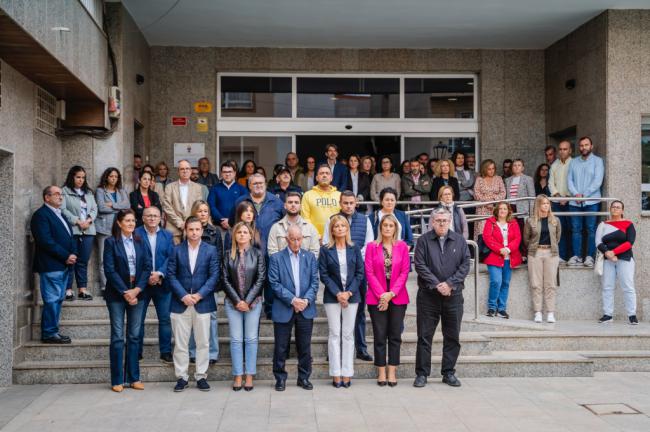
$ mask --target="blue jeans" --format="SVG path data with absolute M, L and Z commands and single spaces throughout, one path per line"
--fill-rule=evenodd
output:
M 510 283 L 512 271 L 510 267 L 510 260 L 505 260 L 505 263 L 503 267 L 488 265 L 489 281 L 488 309 L 499 311 L 506 311 Z
M 557 216 L 560 221 L 562 231 L 560 240 L 558 245 L 560 258 L 566 261 L 572 256 L 570 249 L 571 227 L 570 216 Z M 556 202 L 552 202 L 552 208 L 553 212 L 565 212 L 569 211 L 569 204 L 562 205 L 562 204 Z
M 93 235 L 74 235 L 77 246 L 77 260 L 74 266 L 74 271 L 77 287 L 86 288 L 88 285 L 88 279 L 87 275 L 88 271 L 88 264 L 93 247 L 95 236 Z M 72 277 L 69 278 L 67 289 L 71 289 L 73 282 Z
M 210 312 L 210 330 L 209 353 L 209 360 L 218 360 L 219 356 L 218 328 L 217 316 L 217 312 Z M 196 358 L 196 344 L 194 338 L 193 331 L 190 336 L 189 345 L 189 358 Z
M 171 291 L 167 291 L 159 286 L 147 286 L 140 301 L 143 305 L 140 335 L 140 353 L 142 356 L 145 330 L 145 321 L 147 310 L 151 300 L 154 302 L 158 320 L 158 333 L 160 354 L 172 353 L 171 339 L 172 335 L 170 312 L 171 302 L 172 296 Z
M 583 245 L 583 240 L 586 236 L 587 240 L 587 253 L 585 257 L 589 256 L 593 257 L 595 252 L 595 237 L 597 217 L 595 216 L 571 216 L 572 247 L 574 256 L 582 257 Z M 574 206 L 569 204 L 569 211 L 574 212 L 592 212 L 599 211 L 600 205 L 598 204 L 592 204 L 594 205 Z M 583 229 L 587 231 L 584 237 L 583 233 Z
M 135 306 L 128 305 L 125 300 L 107 301 L 111 329 L 110 334 L 110 347 L 109 351 L 110 355 L 111 385 L 121 385 L 125 383 L 132 383 L 140 381 L 140 376 L 138 355 L 140 348 L 140 338 L 141 320 L 143 304 L 140 300 Z M 124 359 L 125 329 L 124 320 L 126 314 L 126 360 Z
M 230 346 L 232 362 L 232 372 L 233 376 L 240 376 L 244 374 L 252 375 L 256 375 L 256 368 L 259 334 L 259 325 L 262 308 L 262 302 L 258 301 L 249 312 L 240 312 L 234 307 L 229 299 L 225 299 L 225 305 L 226 313 L 229 322 L 230 342 Z
M 59 331 L 58 325 L 60 319 L 61 305 L 65 297 L 65 293 L 68 283 L 68 279 L 71 279 L 71 270 L 67 269 L 62 271 L 47 272 L 39 273 L 40 287 L 41 295 L 44 304 L 42 308 L 41 329 L 41 339 L 48 338 L 57 335 Z

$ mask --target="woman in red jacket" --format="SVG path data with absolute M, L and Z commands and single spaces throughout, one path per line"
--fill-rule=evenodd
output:
M 512 215 L 511 207 L 506 202 L 501 202 L 494 207 L 493 216 L 486 221 L 483 231 L 483 241 L 491 251 L 484 263 L 488 266 L 489 280 L 488 309 L 487 316 L 491 317 L 498 316 L 505 319 L 509 318 L 506 308 L 512 269 L 522 264 L 522 258 L 518 248 L 521 242 L 521 233 L 516 220 Z
M 384 215 L 379 223 L 377 240 L 366 244 L 365 267 L 368 286 L 366 297 L 366 302 L 373 326 L 375 366 L 378 370 L 377 384 L 383 387 L 387 384 L 392 387 L 397 386 L 396 369 L 400 361 L 401 333 L 409 297 L 406 285 L 410 268 L 409 248 L 403 240 L 398 240 L 397 231 L 399 223 L 393 214 Z

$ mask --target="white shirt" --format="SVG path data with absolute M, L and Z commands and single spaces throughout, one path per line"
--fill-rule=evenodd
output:
M 339 262 L 340 276 L 342 283 L 343 290 L 345 290 L 347 280 L 348 270 L 346 255 L 346 248 L 342 249 L 336 248 Z
M 129 237 L 125 237 L 122 234 L 122 240 L 124 247 L 126 251 L 129 269 L 130 276 L 136 276 L 136 253 L 132 235 Z
M 160 229 L 160 227 L 156 227 L 156 231 L 152 234 L 145 228 L 150 246 L 152 258 L 152 269 L 156 270 L 156 265 L 155 261 L 156 253 L 157 233 Z
M 355 173 L 350 172 L 350 174 L 352 182 L 352 191 L 356 197 L 358 194 L 358 185 L 359 173 L 358 171 Z
M 292 270 L 292 276 L 295 287 L 295 297 L 300 299 L 300 262 L 299 253 L 295 253 L 289 249 L 290 261 L 291 266 Z
M 503 239 L 503 243 L 504 247 L 507 247 L 508 245 L 508 223 L 502 224 L 498 222 L 497 223 L 501 231 Z
M 362 257 L 365 261 L 365 257 L 366 245 L 371 242 L 375 240 L 374 233 L 370 219 L 366 218 L 367 223 L 366 224 L 366 233 L 364 243 L 363 245 L 358 245 L 361 250 Z M 322 239 L 322 244 L 327 245 L 329 242 L 329 233 L 330 219 L 328 219 L 325 224 Z
M 64 218 L 63 219 L 62 213 L 60 208 L 56 208 L 46 203 L 44 204 L 53 211 L 64 226 L 69 235 L 73 235 L 67 223 Z
M 200 240 L 196 248 L 192 248 L 192 247 L 188 241 L 188 250 L 190 266 L 190 269 L 193 275 L 195 267 L 201 242 Z
M 188 181 L 185 185 L 179 181 L 179 190 L 181 201 L 183 205 L 184 209 L 188 207 L 189 184 L 189 182 Z

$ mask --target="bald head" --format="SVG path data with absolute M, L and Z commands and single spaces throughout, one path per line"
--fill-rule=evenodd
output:
M 286 237 L 289 249 L 294 253 L 298 253 L 301 247 L 303 236 L 302 232 L 299 226 L 295 225 L 290 225 L 287 231 L 287 237 Z

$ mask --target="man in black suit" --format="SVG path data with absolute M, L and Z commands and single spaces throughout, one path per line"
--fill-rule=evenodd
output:
M 33 263 L 33 271 L 39 273 L 40 289 L 43 302 L 41 325 L 41 339 L 43 343 L 56 344 L 69 344 L 72 340 L 67 336 L 61 335 L 58 328 L 62 303 L 65 297 L 65 292 L 71 273 L 71 267 L 75 264 L 77 257 L 76 243 L 73 236 L 71 227 L 62 215 L 60 208 L 63 201 L 62 190 L 56 186 L 49 186 L 44 189 L 42 194 L 44 203 L 33 215 L 31 221 L 31 232 L 35 242 L 35 251 Z

